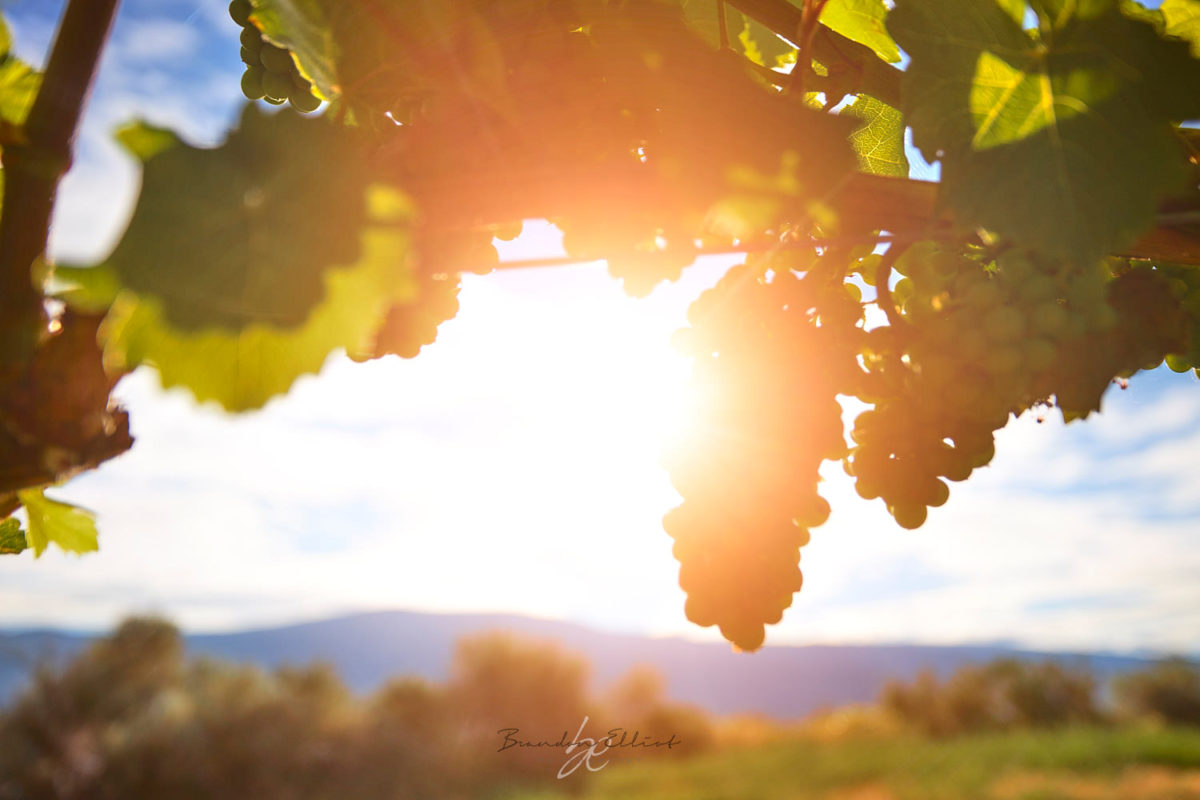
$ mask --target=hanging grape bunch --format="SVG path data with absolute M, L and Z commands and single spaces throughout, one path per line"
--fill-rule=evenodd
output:
M 965 481 L 974 470 L 989 463 L 994 455 L 994 433 L 1027 409 L 1048 405 L 1052 396 L 1067 420 L 1089 414 L 1088 397 L 1097 396 L 1112 377 L 1158 364 L 1162 353 L 1177 350 L 1184 322 L 1177 311 L 1160 304 L 1160 279 L 1122 271 L 1123 277 L 1113 278 L 1117 262 L 1076 263 L 1009 249 L 992 260 L 979 251 L 966 252 L 927 243 L 911 248 L 896 261 L 895 268 L 903 276 L 885 302 L 896 303 L 894 325 L 872 331 L 868 389 L 860 398 L 875 405 L 857 417 L 852 435 L 855 443 L 846 469 L 856 478 L 856 490 L 865 499 L 882 498 L 899 525 L 913 530 L 926 522 L 927 508 L 943 505 L 950 495 L 946 481 Z M 1142 293 L 1152 314 L 1122 314 L 1110 302 L 1112 286 L 1151 283 Z M 1156 344 L 1146 349 L 1131 344 L 1150 337 Z M 1177 280 L 1176 294 L 1184 296 L 1188 286 Z
M 311 113 L 320 106 L 321 100 L 314 94 L 312 84 L 301 75 L 289 50 L 277 46 L 265 40 L 261 32 L 250 19 L 253 9 L 249 0 L 232 0 L 229 6 L 229 15 L 243 29 L 241 33 L 241 58 L 246 67 L 241 82 L 242 93 L 250 100 L 262 99 L 276 106 L 289 101 L 294 109 L 303 113 Z

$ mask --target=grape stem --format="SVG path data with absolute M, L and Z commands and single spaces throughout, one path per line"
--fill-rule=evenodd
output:
M 907 323 L 900 314 L 892 295 L 889 283 L 893 267 L 896 262 L 903 253 L 908 250 L 912 243 L 894 242 L 883 255 L 877 267 L 875 277 L 876 303 L 884 312 L 890 324 L 894 329 L 899 330 Z
M 806 58 L 818 61 L 830 70 L 852 71 L 860 78 L 857 82 L 859 92 L 868 94 L 896 108 L 900 108 L 902 71 L 879 59 L 872 50 L 839 34 L 820 24 L 814 24 Z M 782 38 L 798 46 L 805 43 L 800 41 L 804 26 L 804 11 L 787 0 L 728 0 L 729 3 Z
M 717 0 L 717 7 L 719 34 L 719 42 L 721 50 L 726 50 L 730 48 L 730 41 L 726 16 L 726 5 L 725 0 Z
M 806 79 L 812 71 L 812 63 L 814 59 L 812 52 L 814 37 L 819 27 L 819 18 L 827 0 L 804 0 L 803 6 L 801 10 L 801 22 L 799 30 L 798 59 L 796 66 L 792 71 L 790 84 L 787 89 L 788 92 L 802 98 L 804 97 Z
M 20 334 L 15 337 L 24 352 L 5 353 L 7 363 L 25 361 L 44 325 L 45 319 L 41 293 L 30 278 L 33 265 L 46 251 L 50 222 L 59 182 L 71 165 L 73 144 L 85 101 L 95 76 L 99 58 L 113 22 L 119 0 L 71 0 L 64 12 L 39 90 L 24 124 L 20 142 L 7 145 L 3 153 L 4 174 L 3 214 L 0 218 L 0 318 L 8 329 Z

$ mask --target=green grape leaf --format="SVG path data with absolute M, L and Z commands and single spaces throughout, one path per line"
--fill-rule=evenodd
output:
M 745 56 L 753 62 L 772 69 L 784 66 L 795 61 L 797 50 L 795 46 L 778 36 L 772 31 L 756 21 L 746 17 L 742 29 L 737 35 Z
M 408 269 L 409 237 L 405 230 L 396 227 L 365 230 L 360 262 L 349 268 L 324 273 L 324 298 L 300 327 L 284 330 L 261 324 L 253 324 L 238 332 L 181 330 L 171 325 L 158 299 L 124 292 L 115 300 L 105 327 L 106 361 L 128 368 L 144 363 L 157 367 L 164 387 L 185 386 L 200 401 L 215 400 L 228 411 L 243 411 L 261 407 L 274 396 L 285 393 L 300 375 L 319 372 L 331 351 L 341 348 L 354 352 L 363 350 L 381 323 L 388 307 L 411 293 L 416 282 Z
M 0 59 L 0 121 L 18 126 L 23 123 L 34 101 L 41 83 L 41 75 L 26 64 L 9 56 Z
M 154 126 L 143 122 L 135 122 L 121 127 L 114 134 L 115 139 L 126 151 L 140 161 L 145 162 L 162 152 L 183 144 L 177 135 L 171 130 Z
M 909 173 L 909 165 L 904 146 L 904 117 L 899 111 L 869 95 L 861 94 L 842 112 L 863 120 L 863 124 L 850 135 L 851 142 L 859 158 L 860 169 L 873 174 L 907 177 Z
M 29 548 L 25 533 L 17 519 L 10 517 L 0 521 L 0 555 L 18 554 Z
M 144 164 L 142 191 L 128 228 L 107 262 L 124 286 L 144 297 L 155 296 L 173 327 L 196 330 L 217 327 L 234 331 L 259 322 L 289 328 L 301 325 L 321 298 L 324 271 L 353 263 L 358 257 L 359 233 L 366 217 L 366 191 L 370 178 L 363 149 L 355 147 L 354 132 L 287 111 L 269 115 L 248 104 L 239 126 L 219 149 L 192 148 L 169 133 L 143 125 L 128 126 L 117 136 Z
M 912 60 L 904 76 L 905 115 L 914 132 L 914 142 L 928 160 L 942 160 L 943 197 L 962 225 L 983 228 L 1044 252 L 1090 260 L 1128 243 L 1152 225 L 1157 202 L 1186 185 L 1187 162 L 1172 133 L 1171 122 L 1200 115 L 1200 63 L 1190 58 L 1185 44 L 1160 38 L 1152 25 L 1122 16 L 1114 0 L 1101 0 L 1049 9 L 1055 25 L 1042 40 L 1037 31 L 1024 32 L 1009 8 L 990 0 L 964 5 L 953 0 L 899 0 L 888 18 L 888 27 Z
M 18 498 L 26 510 L 28 518 L 27 544 L 34 552 L 35 557 L 40 557 L 51 543 L 55 544 L 67 553 L 81 554 L 99 550 L 98 536 L 93 513 L 79 507 L 47 498 L 40 489 L 18 491 Z
M 726 30 L 732 48 L 737 49 L 739 44 L 743 55 L 754 63 L 774 69 L 795 61 L 796 47 L 757 21 L 737 10 L 732 3 L 725 3 Z M 715 0 L 682 0 L 683 15 L 690 28 L 713 47 L 720 47 L 719 5 Z
M 104 265 L 89 267 L 72 266 L 55 264 L 51 272 L 47 294 L 64 302 L 73 309 L 90 314 L 101 314 L 110 307 L 121 289 L 120 281 L 111 267 Z
M 1146 22 L 1154 26 L 1161 33 L 1165 30 L 1165 17 L 1159 8 L 1148 8 L 1136 0 L 1119 0 L 1119 7 L 1122 13 L 1130 18 Z
M 1191 53 L 1200 59 L 1200 0 L 1163 0 L 1160 10 L 1165 22 L 1165 33 L 1188 41 L 1191 45 Z
M 319 96 L 326 100 L 333 100 L 339 92 L 337 65 L 339 53 L 322 4 L 319 0 L 251 0 L 254 9 L 252 19 L 269 40 L 292 51 L 302 73 L 317 89 Z
M 819 20 L 824 25 L 843 36 L 871 48 L 882 60 L 892 63 L 900 60 L 899 48 L 884 24 L 887 8 L 882 0 L 829 0 L 822 11 Z

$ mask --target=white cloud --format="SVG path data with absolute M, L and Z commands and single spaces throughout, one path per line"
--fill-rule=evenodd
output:
M 154 64 L 163 60 L 180 61 L 194 57 L 202 44 L 204 33 L 188 22 L 165 18 L 135 19 L 124 22 L 111 46 L 126 63 Z

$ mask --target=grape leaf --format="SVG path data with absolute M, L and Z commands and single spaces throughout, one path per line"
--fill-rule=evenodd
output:
M 772 69 L 782 67 L 795 61 L 797 48 L 755 20 L 745 16 L 743 26 L 737 37 L 747 58 L 756 63 Z
M 1200 57 L 1200 0 L 1163 0 L 1160 10 L 1165 20 L 1165 33 L 1189 41 L 1191 45 L 1191 51 L 1194 56 Z
M 52 542 L 66 552 L 80 554 L 99 550 L 98 537 L 93 514 L 82 508 L 47 498 L 40 489 L 18 491 L 18 496 L 27 513 L 28 519 L 27 545 L 34 551 L 35 558 L 40 556 Z
M 317 89 L 318 95 L 324 100 L 333 100 L 339 92 L 337 61 L 339 53 L 321 3 L 317 0 L 251 0 L 254 9 L 252 18 L 270 41 L 293 52 L 301 72 Z
M 121 289 L 120 282 L 112 269 L 105 265 L 85 267 L 55 264 L 51 273 L 47 294 L 66 303 L 72 308 L 86 313 L 95 314 L 102 313 L 110 307 Z
M 363 235 L 362 257 L 356 266 L 324 273 L 324 297 L 301 327 L 283 330 L 260 324 L 251 324 L 239 332 L 179 330 L 170 324 L 158 299 L 125 292 L 116 298 L 106 324 L 106 360 L 130 368 L 142 363 L 157 366 L 164 387 L 184 386 L 200 401 L 214 400 L 230 412 L 259 408 L 272 397 L 286 392 L 298 376 L 319 371 L 330 352 L 341 347 L 355 352 L 364 348 L 391 304 L 404 299 L 413 286 L 412 273 L 407 270 L 409 237 L 405 230 L 394 228 L 368 229 Z
M 32 105 L 41 82 L 41 74 L 15 58 L 7 57 L 0 61 L 0 120 L 15 125 L 23 123 Z
M 899 111 L 869 95 L 861 94 L 842 112 L 863 120 L 863 124 L 850 135 L 851 142 L 858 156 L 861 169 L 867 173 L 904 177 L 909 175 L 909 166 L 904 145 L 904 117 Z
M 18 554 L 29 548 L 26 537 L 18 520 L 12 517 L 0 521 L 0 554 Z
M 353 263 L 358 257 L 359 232 L 365 220 L 366 188 L 370 179 L 363 151 L 353 145 L 354 132 L 286 111 L 269 116 L 248 104 L 237 129 L 219 149 L 193 148 L 165 131 L 139 124 L 125 128 L 117 137 L 144 165 L 143 188 L 128 228 L 107 262 L 125 287 L 158 299 L 165 316 L 178 328 L 195 330 L 216 327 L 234 331 L 256 322 L 291 328 L 300 325 L 319 301 L 323 289 L 322 274 L 328 269 Z
M 36 96 L 41 83 L 41 75 L 30 67 L 14 57 L 10 54 L 11 40 L 9 29 L 0 17 L 0 135 L 0 140 L 12 134 L 4 129 L 23 124 Z M 0 168 L 0 195 L 2 195 L 4 176 Z
M 743 54 L 754 63 L 771 68 L 783 66 L 794 61 L 796 47 L 757 21 L 739 11 L 730 3 L 725 3 L 726 30 L 730 46 L 737 50 L 739 43 Z M 683 15 L 690 28 L 713 47 L 721 46 L 718 4 L 715 0 L 681 0 Z
M 899 48 L 884 24 L 887 8 L 882 0 L 829 0 L 822 11 L 819 19 L 821 23 L 836 32 L 871 49 L 883 60 L 892 63 L 900 60 Z
M 178 136 L 172 131 L 139 122 L 135 122 L 119 128 L 115 133 L 115 138 L 128 153 L 136 157 L 139 161 L 146 162 L 159 153 L 182 144 Z
M 1100 0 L 1059 10 L 1044 40 L 1037 32 L 1024 32 L 1009 10 L 987 0 L 965 6 L 952 0 L 900 0 L 889 17 L 889 28 L 913 60 L 904 75 L 905 110 L 917 145 L 928 160 L 943 160 L 943 195 L 961 224 L 986 228 L 1048 253 L 1092 259 L 1130 242 L 1152 224 L 1156 205 L 1165 196 L 1186 185 L 1187 165 L 1169 122 L 1200 114 L 1200 63 L 1190 58 L 1185 44 L 1161 39 L 1152 25 L 1123 16 L 1113 0 Z
M 0 120 L 12 124 L 18 125 L 24 122 L 41 82 L 41 77 L 39 73 L 13 56 L 11 52 L 11 34 L 4 20 L 0 16 Z

